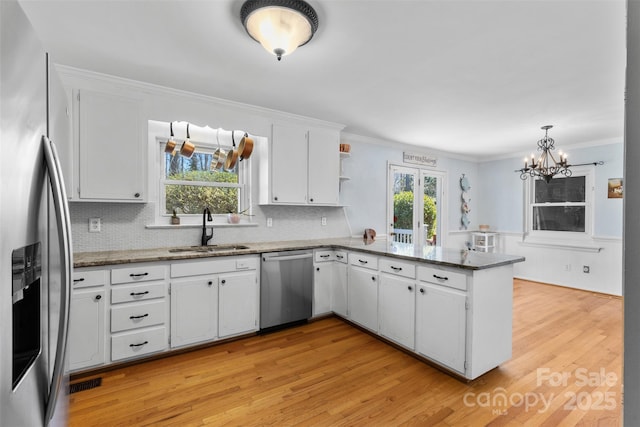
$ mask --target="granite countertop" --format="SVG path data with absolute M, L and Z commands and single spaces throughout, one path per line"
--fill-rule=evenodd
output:
M 438 265 L 474 270 L 486 269 L 524 261 L 525 257 L 502 254 L 471 251 L 428 246 L 423 247 L 393 242 L 389 242 L 385 240 L 367 241 L 355 238 L 335 238 L 327 239 L 229 244 L 221 245 L 211 245 L 206 248 L 198 247 L 179 247 L 74 253 L 74 268 L 145 262 L 180 260 L 242 255 L 294 250 L 325 248 L 332 248 L 357 251 Z

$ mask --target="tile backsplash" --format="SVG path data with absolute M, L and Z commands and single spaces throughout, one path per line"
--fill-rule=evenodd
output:
M 72 202 L 70 206 L 73 246 L 74 252 L 85 252 L 200 245 L 201 229 L 183 227 L 172 229 L 146 227 L 154 222 L 155 207 L 153 203 L 140 204 Z M 256 206 L 252 219 L 256 226 L 226 226 L 214 227 L 214 236 L 210 244 L 243 243 L 343 237 L 350 236 L 351 232 L 343 208 L 330 207 L 282 206 Z M 89 233 L 89 218 L 101 218 L 101 231 L 97 233 Z M 266 217 L 273 218 L 273 227 L 266 227 Z M 327 218 L 327 225 L 321 225 L 321 217 Z

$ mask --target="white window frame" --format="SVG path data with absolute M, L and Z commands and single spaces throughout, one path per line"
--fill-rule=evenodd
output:
M 530 178 L 524 181 L 525 188 L 524 195 L 525 230 L 526 229 L 524 242 L 537 243 L 565 246 L 570 246 L 582 243 L 587 244 L 593 241 L 594 193 L 594 178 L 595 172 L 593 166 L 577 166 L 571 168 L 572 173 L 572 177 L 585 176 L 585 202 L 574 203 L 568 202 L 561 205 L 572 206 L 585 206 L 585 232 L 559 231 L 534 230 L 533 223 L 533 207 L 544 205 L 534 203 L 534 187 L 535 179 Z M 565 179 L 557 176 L 551 179 Z

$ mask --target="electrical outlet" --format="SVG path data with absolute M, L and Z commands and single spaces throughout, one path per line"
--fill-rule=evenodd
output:
M 267 218 L 266 226 L 268 227 L 272 227 L 273 226 L 273 222 L 272 218 Z
M 590 273 L 590 267 L 585 265 L 584 267 L 583 265 L 583 273 Z
M 91 232 L 96 233 L 101 231 L 101 218 L 90 218 L 89 221 L 89 232 Z
M 321 224 L 322 226 L 326 226 L 327 224 L 327 218 L 325 217 L 321 217 Z
M 564 270 L 568 272 L 571 271 L 571 265 L 569 264 L 565 264 L 564 269 Z

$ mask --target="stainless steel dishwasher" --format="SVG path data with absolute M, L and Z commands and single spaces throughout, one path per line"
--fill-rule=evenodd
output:
M 260 326 L 261 330 L 271 329 L 289 324 L 294 322 L 305 321 L 311 317 L 312 311 L 313 251 L 286 251 L 262 254 L 261 270 L 260 311 Z

